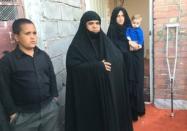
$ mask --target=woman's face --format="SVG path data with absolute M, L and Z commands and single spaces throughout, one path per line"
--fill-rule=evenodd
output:
M 125 21 L 125 19 L 124 15 L 122 11 L 119 11 L 119 12 L 116 18 L 116 22 L 120 25 L 123 25 Z
M 100 23 L 98 20 L 92 20 L 87 22 L 86 23 L 86 28 L 90 31 L 96 33 L 100 32 L 100 26 L 101 28 Z

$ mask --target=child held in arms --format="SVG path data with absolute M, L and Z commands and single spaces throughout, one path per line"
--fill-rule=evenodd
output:
M 137 14 L 135 15 L 133 15 L 131 19 L 131 21 L 132 27 L 128 28 L 127 29 L 125 33 L 126 33 L 126 36 L 129 41 L 130 48 L 130 52 L 131 51 L 137 50 L 142 48 L 144 43 L 144 36 L 142 28 L 140 27 L 142 19 L 141 15 Z

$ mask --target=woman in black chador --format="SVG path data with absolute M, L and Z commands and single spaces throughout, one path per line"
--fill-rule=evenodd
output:
M 79 28 L 68 50 L 66 62 L 67 72 L 67 76 L 65 118 L 65 131 L 133 131 L 129 103 L 129 99 L 127 89 L 127 81 L 126 79 L 123 58 L 120 52 L 111 42 L 103 32 L 100 27 L 101 23 L 100 16 L 99 18 L 98 14 L 92 11 L 87 11 L 89 12 L 84 13 L 81 19 L 80 23 Z
M 107 34 L 108 37 L 110 38 L 117 48 L 119 48 L 123 55 L 125 64 L 126 66 L 128 83 L 128 87 L 130 94 L 130 102 L 131 106 L 132 118 L 134 121 L 138 120 L 138 116 L 141 116 L 145 114 L 145 108 L 143 96 L 143 90 L 144 74 L 143 63 L 144 61 L 142 60 L 143 56 L 143 47 L 142 49 L 131 52 L 130 52 L 129 48 L 129 44 L 127 39 L 125 35 L 126 35 L 126 29 L 129 27 L 131 27 L 131 22 L 127 12 L 123 7 L 115 7 L 113 11 L 111 17 L 111 19 Z

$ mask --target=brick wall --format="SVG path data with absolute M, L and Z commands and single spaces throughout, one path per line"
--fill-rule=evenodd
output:
M 180 25 L 179 29 L 178 50 L 178 60 L 177 64 L 176 75 L 174 91 L 174 107 L 176 108 L 183 109 L 187 109 L 187 54 L 187 0 L 155 0 L 154 3 L 154 10 L 153 8 L 154 16 L 154 76 L 155 98 L 155 104 L 159 107 L 163 108 L 167 108 L 170 107 L 170 96 L 169 79 L 167 66 L 166 61 L 165 47 L 166 43 L 166 29 L 165 25 L 169 23 L 179 23 Z M 175 30 L 174 28 L 170 30 L 169 35 L 169 55 L 170 55 L 174 54 L 174 50 L 173 50 L 175 38 Z M 173 61 L 170 62 L 173 63 Z

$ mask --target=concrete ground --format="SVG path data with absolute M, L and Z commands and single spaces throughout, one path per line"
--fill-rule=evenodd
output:
M 151 104 L 146 104 L 146 112 L 145 116 L 141 117 L 138 121 L 133 123 L 134 129 L 134 131 L 187 131 L 187 110 L 175 110 L 175 116 L 174 118 L 170 117 L 170 110 L 164 109 L 159 109 L 155 107 Z

